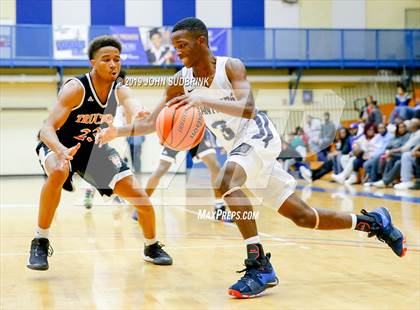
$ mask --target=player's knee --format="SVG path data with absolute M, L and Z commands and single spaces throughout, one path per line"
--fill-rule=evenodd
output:
M 229 183 L 225 182 L 222 181 L 219 186 L 218 191 L 221 196 L 228 196 L 231 189 L 232 188 L 233 188 Z
M 238 183 L 228 179 L 229 178 L 222 178 L 218 186 L 218 191 L 221 196 L 228 196 L 232 194 L 234 192 L 241 187 L 241 184 Z
M 67 178 L 69 174 L 68 166 L 61 167 L 57 165 L 56 165 L 49 170 L 49 174 L 48 177 L 49 179 L 58 183 L 64 183 Z
M 134 206 L 137 210 L 139 215 L 140 214 L 143 218 L 150 218 L 151 215 L 154 214 L 154 210 L 152 206 L 149 204 L 143 204 L 141 205 L 136 205 Z
M 305 208 L 303 209 L 296 209 L 296 213 L 295 211 L 294 214 L 289 217 L 297 226 L 301 227 L 312 228 L 314 224 L 313 223 L 314 212 L 309 208 Z
M 244 184 L 246 180 L 246 175 L 243 171 L 241 167 L 238 167 L 235 163 L 229 162 L 219 174 L 216 183 L 220 193 L 223 195 L 226 195 L 234 189 L 240 188 Z
M 228 182 L 228 177 L 227 179 L 226 175 L 219 173 L 219 174 L 216 181 L 217 187 L 217 189 L 221 195 L 222 195 L 228 191 L 230 187 L 230 182 Z

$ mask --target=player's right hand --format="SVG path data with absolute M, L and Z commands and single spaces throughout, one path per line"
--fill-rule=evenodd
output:
M 138 112 L 137 113 L 135 116 L 136 121 L 137 120 L 141 120 L 147 117 L 151 114 L 149 111 L 143 110 Z
M 56 156 L 57 156 L 58 164 L 59 162 L 60 167 L 63 167 L 71 161 L 79 149 L 81 145 L 80 143 L 79 143 L 74 146 L 70 148 L 68 148 L 64 147 L 61 152 L 58 152 Z
M 98 144 L 99 148 L 116 138 L 117 138 L 117 128 L 114 126 L 113 126 L 112 122 L 109 122 L 107 128 L 104 128 L 98 132 L 95 136 L 95 144 Z

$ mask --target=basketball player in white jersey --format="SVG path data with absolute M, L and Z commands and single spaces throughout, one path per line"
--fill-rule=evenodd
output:
M 215 135 L 220 144 L 225 148 L 228 154 L 227 160 L 219 175 L 219 189 L 230 210 L 237 212 L 252 211 L 251 203 L 242 189 L 245 186 L 256 191 L 259 196 L 264 198 L 263 203 L 270 206 L 299 226 L 312 229 L 330 230 L 335 229 L 352 229 L 366 231 L 369 237 L 377 236 L 379 240 L 386 242 L 399 257 L 404 256 L 406 251 L 404 235 L 391 224 L 391 218 L 386 208 L 379 208 L 369 212 L 362 210 L 362 215 L 358 215 L 311 207 L 305 204 L 294 192 L 296 182 L 293 177 L 283 170 L 276 159 L 281 150 L 280 138 L 273 125 L 266 115 L 256 109 L 250 85 L 247 79 L 245 65 L 238 59 L 223 57 L 215 57 L 209 48 L 207 28 L 203 22 L 196 18 L 185 18 L 177 23 L 172 30 L 172 42 L 185 67 L 175 75 L 175 79 L 209 78 L 208 85 L 193 87 L 168 86 L 164 100 L 148 118 L 131 126 L 116 128 L 111 127 L 99 134 L 96 143 L 103 144 L 118 136 L 149 133 L 154 131 L 156 117 L 165 104 L 193 106 L 200 108 L 205 117 L 206 125 Z M 278 280 L 270 261 L 270 253 L 265 254 L 259 238 L 255 220 L 234 218 L 247 247 L 247 258 L 245 262 L 245 275 L 229 288 L 228 294 L 240 298 L 255 297 L 268 288 L 278 284 Z

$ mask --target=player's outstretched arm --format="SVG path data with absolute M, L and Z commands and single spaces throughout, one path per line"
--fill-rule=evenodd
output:
M 78 82 L 72 80 L 65 84 L 59 93 L 57 101 L 40 131 L 40 138 L 57 156 L 58 160 L 64 164 L 65 161 L 70 161 L 80 146 L 80 144 L 78 144 L 74 147 L 70 149 L 61 144 L 57 136 L 56 132 L 66 121 L 73 108 L 79 105 L 83 98 L 84 94 L 84 90 Z
M 152 133 L 156 130 L 156 121 L 158 116 L 160 112 L 166 105 L 170 100 L 178 96 L 183 94 L 183 89 L 182 85 L 179 81 L 178 83 L 173 83 L 166 88 L 165 93 L 163 98 L 155 108 L 151 114 L 141 120 L 135 120 L 134 127 L 132 135 L 142 135 Z M 174 75 L 172 79 L 175 80 L 182 77 L 180 70 Z
M 167 102 L 176 97 L 183 94 L 183 90 L 182 86 L 178 86 L 182 83 L 171 83 L 176 85 L 171 85 L 167 87 L 164 97 L 158 105 L 157 105 L 152 113 L 137 113 L 134 115 L 141 116 L 136 118 L 132 124 L 125 126 L 115 127 L 111 124 L 108 124 L 109 127 L 103 130 L 96 135 L 95 143 L 101 146 L 118 137 L 131 136 L 146 135 L 152 133 L 156 130 L 156 120 L 160 112 L 165 106 Z M 120 105 L 123 105 L 123 102 L 129 102 L 131 99 L 123 97 L 129 93 L 123 92 L 119 94 Z M 174 75 L 173 79 L 180 78 L 180 72 Z
M 210 98 L 191 95 L 192 96 L 180 96 L 174 99 L 169 103 L 172 105 L 186 105 L 187 107 L 196 106 L 196 107 L 203 106 L 209 107 L 220 112 L 234 116 L 252 119 L 255 113 L 255 103 L 250 84 L 247 79 L 246 69 L 243 63 L 238 59 L 230 58 L 226 63 L 226 73 L 232 86 L 234 98 L 231 100 L 219 100 Z

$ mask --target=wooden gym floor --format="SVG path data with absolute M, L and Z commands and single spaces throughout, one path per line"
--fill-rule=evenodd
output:
M 189 177 L 168 175 L 164 181 L 170 185 L 156 192 L 153 198 L 156 208 L 159 239 L 174 259 L 174 266 L 155 266 L 141 260 L 142 236 L 136 222 L 130 219 L 131 207 L 124 205 L 113 205 L 96 196 L 94 208 L 86 210 L 82 205 L 84 182 L 78 180 L 79 188 L 76 193 L 64 193 L 50 233 L 50 240 L 55 252 L 49 260 L 51 268 L 47 271 L 33 271 L 26 268 L 30 241 L 33 237 L 37 216 L 37 203 L 43 179 L 39 177 L 0 178 L 1 243 L 0 308 L 5 309 L 276 309 L 420 309 L 420 259 L 419 255 L 420 207 L 419 192 L 396 192 L 391 189 L 367 192 L 360 186 L 344 188 L 322 180 L 309 187 L 301 183 L 297 193 L 312 206 L 337 210 L 358 212 L 361 208 L 372 209 L 381 205 L 389 208 L 395 222 L 406 234 L 409 248 L 407 256 L 401 259 L 383 244 L 360 233 L 352 231 L 316 231 L 298 228 L 269 208 L 259 207 L 258 224 L 265 250 L 272 253 L 272 261 L 280 281 L 279 286 L 268 290 L 264 296 L 250 300 L 234 300 L 227 295 L 227 288 L 241 276 L 234 272 L 242 269 L 245 249 L 235 225 L 197 219 L 198 209 L 212 209 L 212 193 L 206 187 L 208 180 L 203 171 Z

